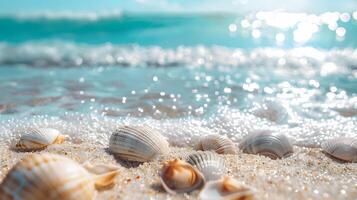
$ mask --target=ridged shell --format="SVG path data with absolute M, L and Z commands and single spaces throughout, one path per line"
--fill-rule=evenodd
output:
M 219 154 L 237 154 L 237 148 L 233 142 L 227 137 L 222 135 L 214 134 L 213 135 L 209 135 L 202 137 L 196 147 L 196 150 L 209 151 L 214 151 Z
M 207 182 L 205 186 L 202 190 L 199 195 L 199 199 L 204 200 L 250 200 L 254 199 L 255 194 L 254 196 L 255 190 L 254 189 L 247 186 L 238 182 L 238 181 L 232 178 L 228 177 L 224 177 L 223 179 L 212 181 Z
M 110 142 L 109 147 L 110 151 L 116 154 L 122 159 L 130 161 L 146 162 L 155 159 L 158 155 L 165 154 L 169 153 L 169 145 L 165 138 L 154 130 L 147 126 L 125 126 L 120 128 L 113 133 L 110 138 Z
M 357 139 L 353 138 L 335 138 L 325 142 L 322 144 L 322 148 L 325 152 L 333 157 L 344 161 L 351 162 L 357 162 Z
M 268 131 L 262 131 L 258 132 L 252 133 L 245 137 L 240 144 L 239 147 L 244 153 L 255 154 L 263 155 L 271 158 L 272 159 L 283 158 L 289 156 L 293 153 L 293 148 L 289 140 L 285 135 L 281 134 L 274 134 Z
M 20 140 L 18 142 L 15 147 L 18 150 L 24 151 L 39 150 L 44 148 L 52 144 L 58 144 L 63 143 L 64 139 L 65 140 L 66 136 L 61 134 L 58 130 L 51 128 L 34 128 L 36 129 L 32 129 L 27 133 L 21 136 Z
M 189 155 L 187 159 L 188 163 L 189 163 L 195 167 L 202 173 L 205 178 L 206 181 L 215 180 L 222 178 L 227 172 L 227 169 L 224 160 L 219 155 L 214 152 L 204 151 L 206 152 L 200 152 L 194 153 Z
M 32 154 L 20 161 L 12 168 L 0 185 L 0 196 L 2 200 L 49 200 L 60 200 L 64 199 L 68 200 L 89 199 L 94 199 L 97 193 L 95 188 L 102 189 L 113 184 L 118 173 L 117 168 L 111 167 L 99 167 L 100 171 L 96 167 L 92 167 L 93 171 L 100 172 L 95 175 L 90 173 L 83 167 L 77 163 L 63 156 L 52 154 Z
M 162 185 L 167 192 L 171 194 L 182 193 L 186 193 L 202 187 L 205 181 L 203 176 L 198 170 L 188 163 L 184 161 L 177 159 L 167 161 L 161 169 L 160 178 Z

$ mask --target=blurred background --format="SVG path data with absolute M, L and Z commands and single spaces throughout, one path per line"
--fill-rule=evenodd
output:
M 215 118 L 223 126 L 236 123 L 235 118 L 260 120 L 280 129 L 282 124 L 298 139 L 312 143 L 322 137 L 312 137 L 321 133 L 319 128 L 324 128 L 323 134 L 351 134 L 356 131 L 357 94 L 357 2 L 353 0 L 330 1 L 324 0 L 311 1 L 307 0 L 225 0 L 219 1 L 209 0 L 199 1 L 177 0 L 104 0 L 100 1 L 88 0 L 54 0 L 50 1 L 32 0 L 0 0 L 0 113 L 0 119 L 9 120 L 38 117 L 45 119 L 79 119 L 89 115 L 87 123 L 97 117 L 122 118 L 184 119 L 191 123 L 193 118 L 209 124 Z M 313 131 L 305 133 L 307 124 L 314 124 Z M 304 130 L 299 132 L 296 127 Z
M 25 2 L 19 0 L 9 1 L 2 0 L 0 4 L 1 26 L 0 40 L 13 43 L 19 43 L 23 42 L 57 40 L 91 44 L 99 44 L 104 43 L 121 44 L 158 45 L 165 47 L 175 47 L 181 45 L 222 45 L 232 47 L 252 48 L 261 47 L 280 47 L 311 46 L 323 48 L 344 47 L 355 47 L 357 44 L 354 38 L 356 34 L 357 2 L 352 0 L 332 1 L 320 0 L 312 2 L 305 0 L 294 0 L 290 1 L 276 0 L 265 1 L 261 0 L 224 0 L 219 2 L 210 0 L 198 1 L 174 0 L 125 0 L 121 1 L 107 0 L 101 2 L 80 0 L 76 1 L 53 1 L 45 2 L 38 0 L 29 0 Z

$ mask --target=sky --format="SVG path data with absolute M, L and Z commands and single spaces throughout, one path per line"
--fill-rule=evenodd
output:
M 99 0 L 17 0 L 0 0 L 0 14 L 29 13 L 54 12 L 70 11 L 71 12 L 96 12 L 119 11 L 142 12 L 235 12 L 240 13 L 265 10 L 275 10 L 297 12 L 315 12 L 338 11 L 351 12 L 357 10 L 357 0 Z

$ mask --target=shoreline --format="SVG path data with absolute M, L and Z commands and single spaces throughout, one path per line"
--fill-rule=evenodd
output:
M 228 167 L 228 175 L 235 178 L 256 189 L 256 199 L 347 199 L 355 199 L 357 195 L 357 163 L 344 163 L 327 156 L 318 148 L 309 148 L 294 146 L 294 154 L 287 158 L 279 160 L 273 160 L 263 156 L 247 154 L 240 152 L 236 155 L 220 155 L 225 161 Z M 163 155 L 156 160 L 151 162 L 143 163 L 139 165 L 122 161 L 109 153 L 106 146 L 87 143 L 76 144 L 66 141 L 65 143 L 57 145 L 52 145 L 44 150 L 35 153 L 49 152 L 64 155 L 80 163 L 86 162 L 110 164 L 120 166 L 120 172 L 117 178 L 117 184 L 111 189 L 100 192 L 96 199 L 197 199 L 198 190 L 185 194 L 171 195 L 165 192 L 161 187 L 158 174 L 165 160 L 181 157 L 189 153 L 195 152 L 190 148 L 185 148 L 171 147 L 171 151 L 169 155 Z M 24 152 L 16 152 L 2 146 L 0 182 L 1 182 L 13 165 L 24 156 L 32 153 Z

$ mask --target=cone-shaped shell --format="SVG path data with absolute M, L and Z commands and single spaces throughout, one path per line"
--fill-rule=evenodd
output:
M 23 135 L 21 137 L 15 147 L 17 150 L 24 151 L 40 150 L 52 144 L 58 144 L 63 143 L 64 139 L 65 140 L 66 136 L 61 134 L 58 130 L 50 128 L 34 128 L 36 129 L 31 129 L 30 131 Z
M 227 169 L 224 160 L 217 153 L 208 151 L 204 151 L 206 152 L 199 152 L 191 154 L 188 156 L 187 161 L 189 163 L 195 167 L 202 173 L 205 178 L 206 181 L 215 180 L 222 178 L 227 172 Z
M 201 138 L 199 142 L 196 146 L 196 150 L 209 151 L 214 151 L 219 154 L 237 154 L 237 148 L 233 142 L 227 137 L 222 135 L 214 134 L 210 135 L 208 135 Z
M 93 174 L 89 173 L 86 169 L 77 163 L 63 156 L 52 154 L 32 154 L 17 163 L 10 171 L 0 185 L 0 199 L 5 200 L 59 200 L 65 199 L 67 200 L 90 199 L 94 199 L 96 195 L 96 189 L 101 189 L 113 184 L 118 173 L 117 168 L 111 167 L 104 168 L 102 166 L 100 170 L 93 170 L 97 167 L 92 167 L 93 171 L 97 171 L 99 173 Z
M 151 128 L 147 126 L 125 126 L 118 129 L 111 135 L 109 147 L 110 151 L 117 155 L 122 159 L 130 161 L 146 162 L 155 159 L 158 155 L 165 154 L 169 153 L 169 145 L 165 138 L 157 132 Z
M 188 163 L 179 159 L 175 159 L 170 161 L 166 162 L 161 170 L 160 177 L 162 185 L 167 192 L 171 194 L 182 193 L 190 192 L 203 186 L 204 182 L 204 178 L 202 174 L 198 170 Z
M 205 186 L 202 190 L 199 195 L 199 199 L 204 200 L 253 200 L 254 198 L 254 189 L 251 188 L 245 185 L 240 183 L 236 180 L 232 178 L 228 177 L 224 177 L 223 179 L 212 181 L 207 182 Z
M 283 158 L 289 156 L 293 153 L 293 148 L 289 140 L 285 135 L 281 134 L 274 134 L 268 131 L 261 131 L 259 132 L 251 133 L 244 138 L 240 144 L 239 147 L 244 153 L 264 155 L 273 159 Z
M 335 158 L 348 162 L 357 162 L 357 139 L 353 138 L 335 138 L 322 143 L 322 147 L 323 151 Z

